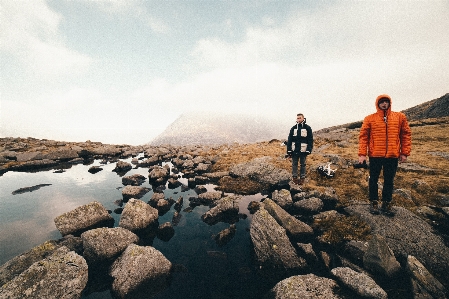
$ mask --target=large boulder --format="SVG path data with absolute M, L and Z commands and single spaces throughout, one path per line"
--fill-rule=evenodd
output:
M 297 219 L 288 213 L 273 201 L 269 199 L 263 200 L 264 207 L 273 218 L 286 230 L 287 234 L 293 239 L 298 240 L 304 237 L 309 237 L 313 234 L 313 230 L 310 226 L 303 222 Z
M 98 228 L 84 232 L 81 236 L 83 243 L 84 251 L 83 255 L 89 263 L 97 263 L 110 262 L 117 258 L 131 243 L 136 243 L 140 240 L 137 235 L 126 229 L 119 227 L 114 228 Z
M 445 294 L 447 289 L 421 264 L 416 258 L 412 256 L 408 256 L 407 260 L 406 269 L 407 273 L 410 275 L 415 294 L 419 294 L 421 296 L 415 296 L 415 298 L 447 298 Z
M 135 186 L 127 185 L 122 190 L 122 196 L 124 201 L 128 201 L 130 198 L 134 198 L 137 199 L 142 198 L 145 194 L 149 192 L 151 190 L 148 188 L 139 186 Z
M 276 190 L 273 192 L 272 193 L 272 200 L 277 204 L 283 209 L 285 210 L 289 210 L 291 207 L 293 203 L 292 197 L 290 191 L 285 189 L 280 189 L 282 190 Z
M 119 226 L 137 234 L 138 235 L 146 235 L 156 228 L 158 224 L 158 210 L 152 207 L 148 204 L 140 200 L 135 199 L 131 198 L 125 206 L 122 212 L 120 221 Z
M 130 244 L 123 253 L 112 265 L 110 273 L 113 278 L 112 291 L 114 298 L 149 298 L 155 294 L 165 289 L 168 285 L 172 264 L 161 252 L 150 246 L 146 247 Z
M 204 222 L 210 225 L 213 225 L 219 222 L 223 222 L 232 223 L 238 221 L 239 206 L 238 201 L 242 198 L 239 196 L 229 196 L 216 201 L 216 205 L 200 217 Z
M 378 234 L 374 234 L 372 238 L 368 243 L 368 247 L 363 257 L 363 263 L 364 267 L 374 273 L 383 275 L 391 278 L 398 274 L 401 269 L 401 267 L 390 248 L 389 248 L 385 238 Z
M 338 294 L 340 288 L 334 280 L 327 278 L 317 276 L 314 274 L 308 274 L 306 275 L 298 275 L 287 278 L 277 283 L 266 296 L 267 299 L 300 299 L 304 298 L 317 299 L 342 299 Z
M 262 157 L 260 158 L 256 158 L 249 162 L 236 165 L 230 168 L 230 175 L 236 177 L 247 177 L 256 181 L 262 184 L 266 184 L 270 187 L 288 187 L 291 175 L 287 170 L 278 168 L 269 162 L 271 159 L 271 157 Z
M 34 263 L 43 259 L 50 255 L 57 249 L 60 247 L 55 240 L 50 240 L 52 241 L 47 241 L 41 244 L 22 254 L 15 257 L 4 264 L 0 268 L 0 286 L 11 280 L 18 275 L 30 267 Z
M 344 209 L 351 215 L 356 215 L 369 224 L 372 229 L 373 233 L 383 236 L 399 262 L 405 263 L 408 255 L 414 256 L 448 289 L 449 281 L 449 253 L 449 249 L 444 243 L 440 236 L 434 234 L 432 226 L 411 212 L 401 207 L 394 206 L 393 208 L 396 213 L 394 217 L 389 217 L 382 215 L 373 215 L 368 212 L 368 205 L 351 205 Z
M 84 258 L 74 252 L 63 246 L 46 258 L 40 261 L 35 262 L 26 270 L 12 280 L 1 287 L 0 292 L 0 298 L 53 298 L 57 299 L 61 298 L 70 299 L 80 298 L 88 280 L 88 266 Z
M 100 202 L 95 201 L 88 204 L 78 207 L 75 209 L 59 216 L 54 219 L 55 224 L 57 228 L 63 236 L 70 234 L 77 236 L 86 231 L 94 228 L 103 227 L 113 227 L 114 223 L 114 219 L 112 217 Z
M 291 244 L 286 232 L 268 212 L 268 211 L 261 207 L 254 215 L 250 227 L 250 234 L 252 243 L 254 247 L 255 255 L 257 261 L 260 267 L 264 269 L 266 274 L 276 277 L 281 276 L 285 278 L 289 275 L 298 274 L 308 266 L 305 260 L 297 255 L 295 248 Z

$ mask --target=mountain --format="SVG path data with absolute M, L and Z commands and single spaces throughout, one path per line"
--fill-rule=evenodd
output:
M 182 115 L 170 125 L 158 136 L 149 143 L 151 145 L 160 145 L 164 144 L 179 145 L 211 145 L 236 143 L 251 143 L 268 140 L 285 138 L 288 132 L 289 126 L 270 119 L 240 114 L 204 113 L 188 113 Z
M 442 117 L 449 116 L 449 92 L 447 94 L 441 97 L 424 103 L 402 111 L 407 117 L 410 121 L 429 118 L 437 118 Z
M 440 118 L 449 116 L 449 92 L 443 96 L 439 98 L 425 102 L 416 106 L 400 111 L 405 114 L 409 122 L 414 121 L 425 119 L 434 118 Z M 362 126 L 363 120 L 354 122 L 326 128 L 316 131 L 316 133 L 324 133 L 332 131 L 339 129 L 346 128 L 350 129 L 359 128 Z

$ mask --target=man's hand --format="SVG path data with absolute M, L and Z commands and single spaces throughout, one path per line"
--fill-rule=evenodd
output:
M 359 158 L 359 163 L 361 164 L 366 163 L 366 156 L 362 155 L 360 155 Z
M 407 156 L 401 154 L 399 158 L 399 162 L 402 163 L 407 161 Z

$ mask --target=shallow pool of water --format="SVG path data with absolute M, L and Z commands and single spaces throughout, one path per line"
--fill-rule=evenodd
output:
M 113 211 L 118 208 L 117 201 L 121 201 L 122 177 L 113 171 L 116 163 L 101 164 L 99 160 L 89 165 L 75 165 L 61 173 L 54 170 L 31 173 L 23 172 L 6 172 L 0 179 L 0 265 L 16 256 L 47 240 L 62 238 L 54 223 L 54 218 L 79 206 L 95 201 L 102 203 L 106 209 Z M 154 238 L 153 246 L 164 254 L 173 264 L 180 265 L 182 270 L 173 274 L 170 286 L 154 298 L 261 298 L 269 287 L 255 272 L 251 254 L 251 242 L 249 232 L 251 215 L 247 209 L 248 203 L 253 200 L 259 201 L 263 196 L 259 194 L 243 197 L 239 205 L 241 214 L 245 214 L 247 218 L 239 220 L 236 224 L 237 229 L 235 237 L 224 246 L 218 246 L 212 236 L 229 227 L 229 223 L 220 223 L 210 226 L 202 221 L 201 217 L 209 208 L 205 206 L 197 206 L 191 212 L 181 211 L 181 221 L 174 227 L 175 235 L 167 242 Z M 164 189 L 165 198 L 171 197 L 176 201 L 181 195 L 184 199 L 184 208 L 189 206 L 189 198 L 197 196 L 193 188 L 183 192 L 179 186 L 177 189 Z M 148 178 L 148 167 L 129 170 L 125 175 L 141 174 Z M 12 193 L 20 188 L 40 185 L 45 184 L 35 191 L 15 194 Z M 174 211 L 173 206 L 170 211 L 159 217 L 159 224 L 172 220 Z M 93 293 L 83 298 L 111 298 L 109 291 L 99 293 Z M 92 166 L 100 166 L 104 169 L 94 175 L 87 171 Z M 147 203 L 153 194 L 152 190 L 140 199 Z M 111 212 L 117 227 L 121 215 Z M 142 186 L 152 188 L 147 179 Z M 213 190 L 214 185 L 207 185 L 208 190 Z M 180 179 L 185 185 L 186 179 Z

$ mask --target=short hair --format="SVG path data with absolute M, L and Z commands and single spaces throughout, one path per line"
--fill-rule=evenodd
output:
M 301 113 L 298 113 L 297 116 L 303 116 L 303 117 L 305 116 Z

